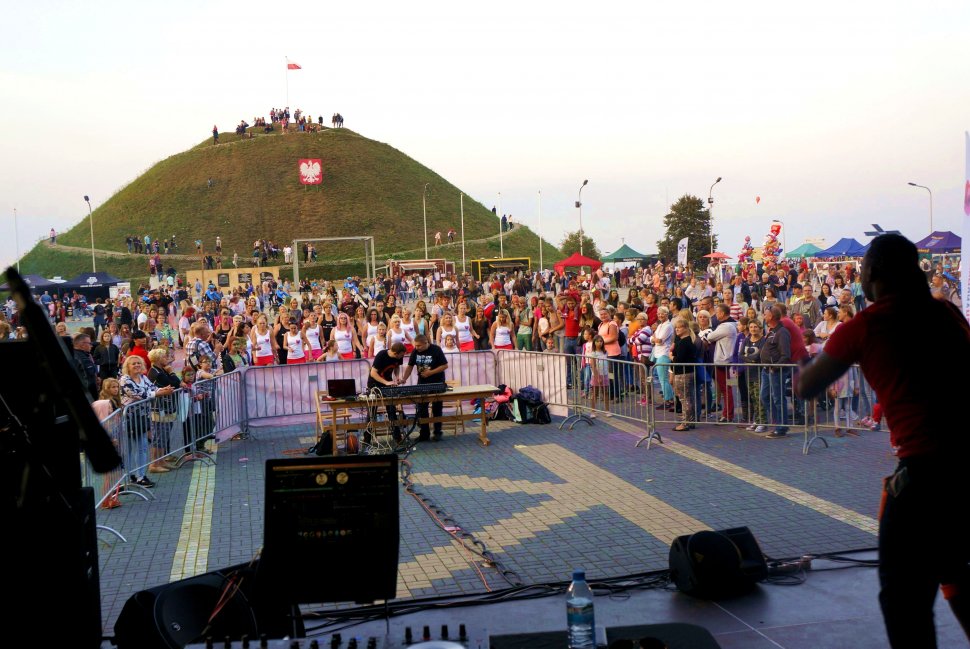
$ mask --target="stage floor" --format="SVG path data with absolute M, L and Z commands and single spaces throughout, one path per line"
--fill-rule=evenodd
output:
M 665 444 L 634 448 L 642 432 L 636 425 L 613 418 L 598 418 L 590 428 L 580 422 L 573 431 L 496 421 L 489 426 L 491 447 L 480 447 L 475 431 L 419 445 L 410 457 L 415 485 L 462 529 L 475 535 L 496 557 L 505 574 L 470 554 L 435 524 L 423 507 L 401 489 L 401 534 L 398 599 L 479 594 L 509 587 L 512 583 L 535 584 L 568 580 L 574 567 L 584 567 L 590 580 L 665 569 L 671 539 L 697 530 L 749 526 L 767 556 L 781 558 L 875 547 L 880 480 L 894 467 L 886 432 L 829 440 L 829 449 L 817 445 L 803 456 L 801 434 L 774 441 L 738 429 L 706 426 L 684 433 L 663 432 Z M 121 508 L 98 511 L 98 523 L 117 529 L 128 538 L 127 544 L 100 532 L 102 615 L 109 636 L 124 603 L 135 591 L 250 560 L 263 540 L 263 461 L 301 452 L 312 444 L 312 426 L 257 429 L 251 438 L 214 446 L 216 466 L 192 463 L 177 471 L 151 475 L 158 482 L 153 503 L 126 496 Z M 669 590 L 642 591 L 623 601 L 603 598 L 596 605 L 600 627 L 681 621 L 707 626 L 724 647 L 887 647 L 877 603 L 875 569 L 858 569 L 809 573 L 804 585 L 789 587 L 765 585 L 746 597 L 717 604 L 695 600 Z M 465 622 L 494 634 L 561 629 L 564 624 L 563 602 L 559 598 L 421 614 L 393 620 L 392 627 Z M 966 641 L 947 608 L 939 607 L 941 646 L 964 646 Z M 362 632 L 383 634 L 383 622 Z

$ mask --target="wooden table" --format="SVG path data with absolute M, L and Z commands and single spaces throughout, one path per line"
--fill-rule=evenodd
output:
M 392 405 L 398 407 L 408 404 L 418 404 L 446 400 L 462 400 L 485 399 L 495 395 L 498 387 L 482 384 L 484 385 L 457 386 L 446 392 L 405 396 L 384 397 L 383 400 L 362 398 L 354 400 L 334 399 L 327 402 L 331 410 L 331 425 L 333 448 L 333 455 L 337 453 L 337 431 L 360 429 L 360 422 L 338 423 L 338 410 L 350 408 L 368 408 L 381 405 Z M 484 446 L 491 444 L 487 436 L 487 418 L 483 407 L 480 413 L 456 413 L 439 417 L 430 417 L 418 420 L 418 424 L 428 424 L 467 421 L 480 418 L 479 442 Z

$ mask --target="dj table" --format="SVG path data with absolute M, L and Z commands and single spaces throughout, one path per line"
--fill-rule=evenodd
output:
M 438 393 L 402 396 L 385 396 L 381 398 L 358 397 L 354 399 L 334 399 L 326 401 L 330 411 L 330 421 L 326 428 L 332 431 L 333 455 L 337 454 L 337 431 L 346 430 L 356 430 L 361 428 L 360 422 L 337 422 L 342 413 L 353 409 L 378 407 L 392 405 L 398 408 L 405 405 L 414 405 L 439 401 L 452 402 L 470 401 L 476 399 L 485 399 L 494 395 L 498 388 L 491 385 L 472 385 L 468 386 L 456 386 L 445 392 Z M 476 419 L 480 420 L 479 440 L 484 447 L 491 443 L 487 436 L 487 417 L 483 412 L 476 414 L 470 412 L 466 413 L 458 407 L 453 414 L 444 414 L 440 417 L 428 417 L 415 421 L 418 425 L 427 424 L 470 421 Z

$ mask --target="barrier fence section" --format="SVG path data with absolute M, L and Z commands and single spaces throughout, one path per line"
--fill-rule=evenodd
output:
M 546 352 L 533 352 L 509 350 L 496 350 L 495 354 L 496 376 L 494 385 L 505 384 L 514 393 L 526 386 L 531 386 L 540 390 L 551 414 L 558 416 L 568 416 L 570 404 L 566 387 L 568 367 L 572 359 L 570 355 Z
M 653 416 L 654 430 L 661 429 L 680 431 L 693 429 L 698 424 L 731 427 L 764 436 L 779 437 L 792 431 L 805 434 L 803 452 L 807 453 L 814 442 L 820 440 L 826 447 L 828 442 L 817 434 L 817 401 L 800 399 L 795 393 L 796 364 L 748 364 L 680 363 L 665 362 L 654 365 L 656 406 Z
M 365 391 L 372 362 L 370 359 L 354 359 L 336 362 L 310 363 L 246 368 L 243 373 L 241 391 L 245 396 L 245 426 L 300 424 L 314 421 L 316 414 L 315 392 L 327 389 L 327 381 L 335 379 L 355 379 L 358 391 Z M 461 385 L 492 384 L 497 380 L 494 353 L 490 351 L 456 353 L 449 358 L 449 368 L 446 373 L 447 380 L 458 380 Z M 413 371 L 407 383 L 416 384 L 417 373 Z M 406 368 L 408 355 L 402 360 Z

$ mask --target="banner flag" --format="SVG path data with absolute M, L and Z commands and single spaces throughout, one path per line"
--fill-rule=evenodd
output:
M 678 244 L 678 265 L 682 266 L 686 266 L 687 262 L 688 242 L 688 238 L 684 237 Z

